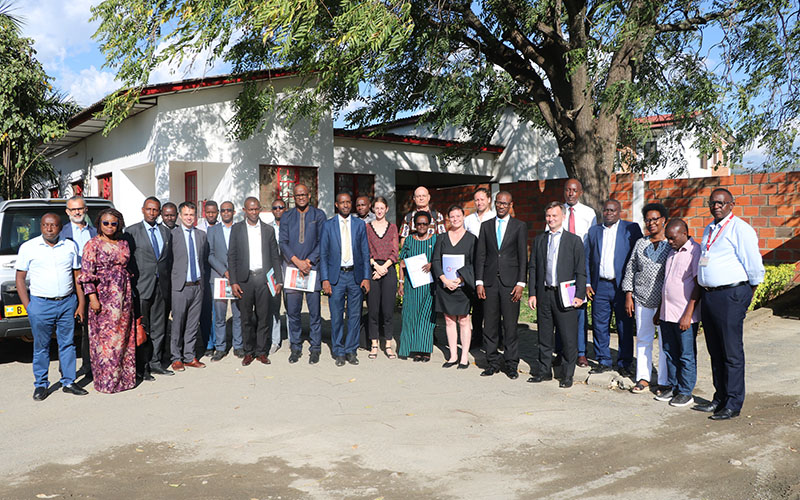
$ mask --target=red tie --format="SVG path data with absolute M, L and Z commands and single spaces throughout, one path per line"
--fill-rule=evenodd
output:
M 575 234 L 575 225 L 574 208 L 570 206 L 569 211 L 570 211 L 568 223 L 568 231 L 571 233 Z

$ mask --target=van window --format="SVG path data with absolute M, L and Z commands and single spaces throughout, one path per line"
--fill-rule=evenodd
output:
M 21 207 L 17 208 L 9 207 L 3 213 L 2 226 L 0 230 L 0 255 L 16 255 L 22 243 L 41 234 L 40 223 L 42 216 L 49 212 L 59 213 L 63 224 L 70 222 L 63 207 Z M 100 211 L 107 207 L 88 206 L 88 213 L 89 221 L 94 221 Z

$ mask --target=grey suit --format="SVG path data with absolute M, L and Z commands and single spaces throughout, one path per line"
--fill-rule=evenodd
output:
M 232 314 L 232 343 L 235 351 L 243 349 L 241 322 L 241 317 L 238 300 L 214 300 L 215 320 L 215 350 L 221 352 L 227 351 L 226 322 L 227 304 L 231 302 Z M 224 234 L 223 223 L 221 222 L 208 229 L 207 233 L 209 248 L 209 256 L 208 260 L 210 267 L 209 283 L 212 287 L 216 278 L 223 278 L 227 271 L 228 249 Z
M 197 280 L 191 282 L 187 276 L 190 266 L 190 258 L 187 248 L 187 232 L 180 223 L 172 231 L 172 248 L 173 262 L 171 275 L 172 293 L 172 312 L 171 351 L 173 363 L 177 361 L 190 362 L 196 358 L 195 348 L 199 326 L 202 303 L 203 290 L 206 285 L 205 267 L 203 263 L 207 261 L 208 255 L 208 246 L 206 234 L 195 228 L 191 229 L 196 258 L 195 271 Z
M 132 282 L 135 292 L 137 309 L 142 318 L 142 323 L 148 335 L 148 340 L 141 346 L 137 347 L 137 374 L 142 375 L 145 371 L 145 364 L 161 368 L 161 361 L 164 351 L 166 332 L 168 302 L 170 297 L 171 237 L 169 230 L 160 224 L 154 226 L 160 235 L 163 243 L 157 259 L 149 231 L 150 227 L 143 221 L 125 228 L 125 236 L 131 250 L 131 258 L 129 262 L 129 269 L 132 275 Z

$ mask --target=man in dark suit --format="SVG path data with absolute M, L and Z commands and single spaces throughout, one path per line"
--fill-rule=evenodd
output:
M 233 203 L 225 200 L 220 206 L 221 222 L 208 228 L 207 233 L 209 245 L 209 257 L 210 271 L 209 284 L 213 287 L 215 279 L 221 278 L 229 279 L 228 264 L 228 252 L 235 211 Z M 226 332 L 226 320 L 228 304 L 230 301 L 232 312 L 232 341 L 235 357 L 244 357 L 242 342 L 241 318 L 238 300 L 214 299 L 213 304 L 214 309 L 215 351 L 211 359 L 213 363 L 224 358 L 228 351 Z
M 565 216 L 564 205 L 554 201 L 547 205 L 545 213 L 548 230 L 535 238 L 531 253 L 529 268 L 529 297 L 528 304 L 531 309 L 538 309 L 537 317 L 539 350 L 537 364 L 527 382 L 536 383 L 552 379 L 552 355 L 554 347 L 554 327 L 557 325 L 562 347 L 562 354 L 564 358 L 562 379 L 559 385 L 563 388 L 571 388 L 578 355 L 578 315 L 585 298 L 586 282 L 584 250 L 583 240 L 562 227 Z M 568 306 L 564 305 L 561 296 L 560 284 L 574 280 L 575 297 Z
M 591 370 L 591 374 L 612 370 L 612 360 L 610 352 L 610 324 L 612 312 L 615 312 L 616 324 L 618 335 L 618 352 L 617 369 L 620 374 L 626 376 L 635 376 L 631 370 L 633 359 L 633 343 L 634 325 L 633 318 L 628 316 L 625 310 L 625 294 L 622 290 L 621 285 L 625 267 L 637 240 L 643 236 L 638 223 L 620 220 L 621 204 L 616 200 L 611 199 L 605 202 L 603 210 L 603 224 L 590 227 L 585 242 L 586 270 L 589 281 L 586 288 L 587 297 L 592 300 L 593 340 L 596 359 L 599 365 Z
M 244 355 L 241 365 L 248 366 L 256 359 L 265 364 L 271 364 L 268 355 L 272 317 L 270 310 L 271 294 L 267 280 L 271 270 L 276 295 L 280 294 L 283 280 L 281 265 L 274 229 L 260 220 L 261 204 L 256 197 L 248 197 L 244 202 L 245 220 L 235 223 L 231 231 L 228 253 L 228 270 L 233 293 L 240 299 L 239 304 L 242 320 L 242 328 Z
M 68 239 L 74 241 L 78 248 L 80 262 L 85 244 L 92 238 L 97 235 L 97 230 L 90 223 L 87 218 L 87 209 L 85 201 L 81 195 L 74 195 L 66 201 L 66 212 L 69 219 L 69 223 L 64 225 L 59 236 L 59 240 L 64 240 Z M 78 376 L 85 375 L 91 377 L 91 370 L 90 355 L 88 335 L 88 324 L 82 323 L 76 326 L 76 332 L 79 332 L 81 336 L 81 350 L 82 364 L 81 369 L 77 372 Z
M 172 298 L 172 317 L 171 344 L 172 368 L 176 371 L 183 371 L 185 366 L 202 368 L 206 365 L 196 358 L 196 348 L 202 304 L 203 290 L 207 286 L 205 272 L 208 253 L 207 234 L 194 227 L 197 206 L 192 202 L 185 201 L 178 206 L 180 224 L 171 230 L 173 259 L 171 272 Z
M 475 270 L 477 293 L 479 299 L 484 300 L 484 344 L 488 365 L 480 376 L 490 376 L 501 371 L 500 356 L 498 351 L 499 335 L 499 325 L 502 320 L 504 345 L 505 373 L 510 379 L 517 379 L 519 358 L 517 328 L 521 296 L 525 285 L 527 265 L 527 225 L 509 215 L 514 204 L 510 192 L 500 191 L 495 198 L 496 217 L 483 222 L 480 231 L 475 263 Z
M 152 378 L 150 374 L 173 375 L 171 370 L 163 368 L 162 362 L 165 346 L 167 315 L 167 304 L 170 294 L 171 246 L 171 236 L 169 230 L 156 222 L 160 214 L 161 208 L 160 201 L 154 197 L 148 197 L 142 206 L 143 221 L 125 228 L 126 238 L 130 246 L 132 258 L 129 265 L 133 276 L 132 280 L 139 312 L 141 314 L 143 327 L 147 333 L 147 341 L 136 349 L 137 375 L 147 380 Z
M 324 293 L 330 296 L 329 304 L 331 316 L 332 338 L 332 350 L 336 366 L 343 366 L 346 361 L 354 365 L 358 364 L 356 352 L 358 346 L 363 294 L 369 293 L 370 283 L 370 258 L 365 223 L 360 219 L 351 215 L 352 203 L 351 196 L 347 193 L 339 193 L 336 199 L 336 206 L 338 214 L 326 221 L 323 228 L 320 247 L 320 275 Z M 344 332 L 344 314 L 345 302 L 347 306 L 348 332 Z

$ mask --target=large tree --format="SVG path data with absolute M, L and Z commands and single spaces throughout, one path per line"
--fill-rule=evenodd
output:
M 52 167 L 46 157 L 48 141 L 61 136 L 66 132 L 66 122 L 79 108 L 55 91 L 41 65 L 35 58 L 33 40 L 21 37 L 19 32 L 20 20 L 12 14 L 10 3 L 2 3 L 0 8 L 0 96 L 0 193 L 6 200 L 30 196 L 32 187 L 44 179 L 56 179 Z
M 582 179 L 590 202 L 596 205 L 605 197 L 620 142 L 634 145 L 650 132 L 635 117 L 653 114 L 674 114 L 678 131 L 676 141 L 689 132 L 705 154 L 724 147 L 729 161 L 740 161 L 743 151 L 755 145 L 767 146 L 774 164 L 793 160 L 798 104 L 797 80 L 798 6 L 794 0 L 486 0 L 478 3 L 462 0 L 106 0 L 93 9 L 101 23 L 97 35 L 109 63 L 128 88 L 105 102 L 111 128 L 123 118 L 153 69 L 160 64 L 179 64 L 203 54 L 207 64 L 222 57 L 238 72 L 284 67 L 295 69 L 314 90 L 307 91 L 301 86 L 279 100 L 270 87 L 250 83 L 237 99 L 238 113 L 230 128 L 236 136 L 247 137 L 262 125 L 267 113 L 277 110 L 290 111 L 287 116 L 320 118 L 327 110 L 352 109 L 353 101 L 361 105 L 345 115 L 351 126 L 388 121 L 407 111 L 424 110 L 435 131 L 455 124 L 475 146 L 489 142 L 503 112 L 511 108 L 520 116 L 552 132 L 569 175 Z

